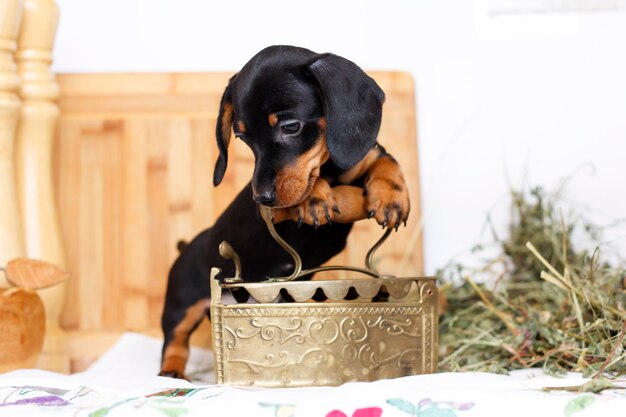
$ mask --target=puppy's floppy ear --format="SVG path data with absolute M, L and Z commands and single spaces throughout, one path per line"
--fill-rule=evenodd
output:
M 327 127 L 326 129 L 327 145 L 331 160 L 341 168 L 347 169 L 362 159 L 376 142 L 382 118 L 382 106 L 385 98 L 384 93 L 377 83 L 355 64 L 347 59 L 331 54 L 321 54 L 308 64 L 308 71 L 314 78 L 319 86 L 323 97 Z
M 233 107 L 231 90 L 232 82 L 235 77 L 232 77 L 223 94 L 220 105 L 216 128 L 216 136 L 219 155 L 215 165 L 213 181 L 214 187 L 220 184 L 224 176 L 227 167 L 228 155 L 228 147 L 231 137 L 231 133 L 233 121 L 233 115 L 234 111 Z

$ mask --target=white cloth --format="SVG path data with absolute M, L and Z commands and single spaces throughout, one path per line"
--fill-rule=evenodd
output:
M 616 381 L 617 385 L 625 388 L 605 391 L 599 394 L 541 390 L 545 387 L 577 386 L 587 381 L 579 375 L 571 374 L 558 378 L 545 375 L 541 370 L 516 371 L 507 376 L 484 373 L 445 373 L 415 376 L 369 383 L 351 383 L 338 387 L 322 387 L 283 389 L 238 388 L 210 385 L 212 361 L 210 352 L 193 349 L 188 368 L 199 381 L 190 382 L 157 376 L 161 344 L 159 340 L 128 332 L 86 372 L 72 375 L 63 375 L 37 370 L 19 370 L 0 375 L 0 416 L 83 416 L 96 417 L 139 416 L 177 417 L 210 416 L 238 416 L 261 417 L 265 416 L 368 417 L 415 417 L 564 416 L 569 417 L 626 415 L 626 380 Z

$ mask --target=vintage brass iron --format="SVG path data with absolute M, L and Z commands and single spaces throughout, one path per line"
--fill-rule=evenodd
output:
M 437 290 L 434 277 L 399 278 L 379 274 L 372 266 L 372 259 L 375 251 L 389 235 L 389 230 L 366 255 L 366 268 L 339 266 L 321 267 L 303 271 L 300 256 L 276 232 L 271 217 L 271 209 L 261 208 L 262 214 L 271 235 L 294 257 L 295 271 L 288 277 L 272 278 L 260 283 L 244 283 L 240 276 L 240 263 L 237 255 L 227 242 L 220 245 L 220 254 L 236 263 L 236 275 L 220 284 L 215 277 L 220 270 L 213 267 L 211 277 L 211 311 L 216 379 L 217 384 L 283 387 L 338 385 L 350 381 L 370 381 L 432 372 L 436 371 L 438 334 Z M 328 270 L 345 270 L 367 274 L 376 279 L 354 279 L 319 281 L 293 281 L 304 275 Z M 222 289 L 245 288 L 256 303 L 242 303 L 224 304 Z M 287 292 L 296 302 L 288 303 L 274 303 L 282 290 Z M 320 288 L 330 302 L 314 302 L 311 297 Z M 374 302 L 370 300 L 380 293 L 383 287 L 390 296 L 387 301 Z M 344 300 L 351 287 L 361 296 L 357 301 Z

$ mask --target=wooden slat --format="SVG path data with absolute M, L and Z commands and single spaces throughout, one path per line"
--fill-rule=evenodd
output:
M 216 94 L 221 95 L 230 78 L 234 73 L 222 72 L 213 72 L 211 73 L 149 73 L 83 74 L 57 74 L 57 81 L 61 88 L 64 98 L 84 96 L 88 97 L 99 96 L 128 96 L 155 95 L 170 96 L 207 95 Z M 373 71 L 368 72 L 388 95 L 395 95 L 402 93 L 413 95 L 413 79 L 409 74 L 401 72 L 389 72 Z
M 118 73 L 116 74 L 61 74 L 56 78 L 63 92 L 64 98 L 85 96 L 89 97 L 98 96 L 139 96 L 144 95 L 161 96 L 221 94 L 233 73 L 178 73 L 174 74 L 160 73 Z
M 232 73 L 191 73 L 187 74 L 83 74 L 61 75 L 57 78 L 63 92 L 60 102 L 61 109 L 65 117 L 90 113 L 113 115 L 121 113 L 150 113 L 211 115 L 216 118 L 221 96 Z M 411 77 L 404 73 L 389 73 L 373 72 L 369 74 L 374 76 L 387 94 L 384 112 L 394 112 L 413 115 L 413 82 Z
M 191 120 L 191 174 L 190 178 L 191 190 L 191 226 L 193 230 L 185 236 L 195 236 L 199 231 L 195 228 L 204 229 L 210 225 L 214 217 L 209 214 L 214 212 L 214 208 L 217 203 L 217 199 L 213 198 L 212 174 L 212 170 L 207 168 L 207 164 L 210 164 L 217 159 L 217 150 L 210 139 L 214 136 L 216 119 L 210 118 L 195 118 Z
M 125 325 L 129 329 L 140 329 L 148 320 L 140 315 L 139 311 L 147 312 L 148 306 L 142 291 L 150 277 L 150 267 L 151 259 L 148 246 L 150 233 L 150 222 L 151 208 L 148 202 L 148 194 L 151 170 L 149 169 L 148 136 L 144 120 L 126 120 L 124 159 L 123 165 L 125 180 L 123 200 L 124 204 L 123 232 L 124 258 L 123 263 L 125 271 L 123 292 L 125 296 L 123 300 L 123 305 L 118 307 L 124 312 Z
M 78 221 L 79 227 L 79 240 L 82 247 L 80 254 L 80 259 L 75 260 L 78 264 L 77 275 L 74 281 L 78 289 L 79 323 L 81 329 L 94 330 L 102 327 L 104 318 L 102 313 L 105 307 L 104 300 L 101 296 L 107 278 L 104 273 L 104 241 L 103 230 L 108 222 L 104 218 L 102 210 L 103 190 L 101 147 L 102 141 L 96 127 L 100 123 L 87 120 L 87 125 L 82 131 L 78 164 L 80 171 L 81 181 L 74 195 L 77 201 L 79 210 L 68 221 Z M 109 257 L 108 262 L 113 261 Z

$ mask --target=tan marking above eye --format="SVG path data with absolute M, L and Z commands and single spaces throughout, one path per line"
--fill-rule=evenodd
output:
M 246 128 L 244 123 L 242 122 L 244 121 L 239 120 L 237 123 L 238 128 L 241 133 L 246 133 Z
M 275 113 L 271 113 L 270 115 L 269 113 L 268 120 L 269 124 L 271 127 L 275 127 L 277 125 L 278 121 L 278 117 Z

